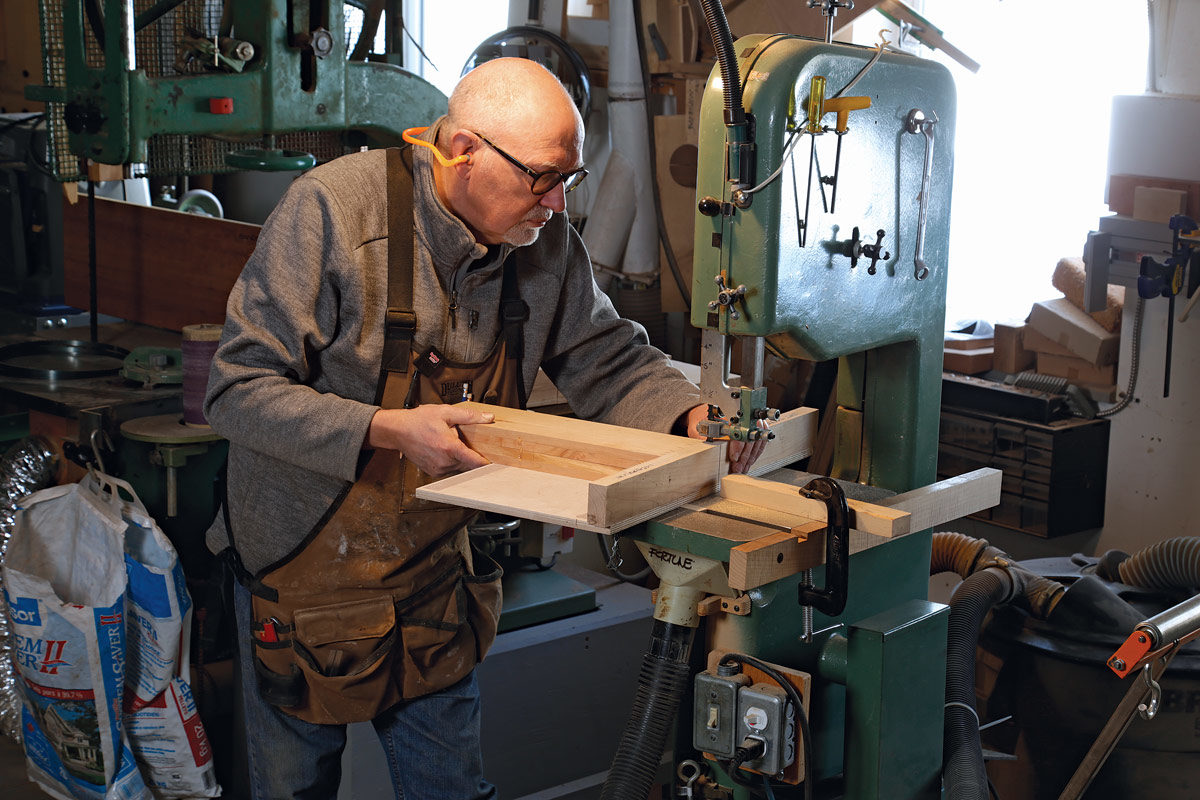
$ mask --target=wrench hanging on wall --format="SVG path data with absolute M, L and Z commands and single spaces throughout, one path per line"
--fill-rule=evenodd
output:
M 934 136 L 933 126 L 939 121 L 935 112 L 926 113 L 919 109 L 913 108 L 906 117 L 905 131 L 913 134 L 922 133 L 925 138 L 924 162 L 921 189 L 919 195 L 919 211 L 917 237 L 914 258 L 914 277 L 918 280 L 923 280 L 928 276 L 929 270 L 924 259 L 924 245 L 927 217 L 929 190 L 932 179 L 932 167 Z

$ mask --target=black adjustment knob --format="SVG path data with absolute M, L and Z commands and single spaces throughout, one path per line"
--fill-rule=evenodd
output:
M 710 196 L 705 196 L 698 202 L 698 211 L 702 214 L 709 217 L 714 217 L 721 213 L 721 204 L 719 200 Z
M 106 120 L 98 107 L 86 101 L 73 100 L 67 104 L 64 113 L 64 121 L 69 131 L 76 134 L 95 134 L 101 130 Z
M 863 247 L 859 229 L 856 225 L 852 230 L 852 238 L 843 244 L 844 250 L 844 254 L 851 259 L 851 268 L 856 267 L 859 258 L 862 254 Z
M 871 259 L 871 263 L 868 269 L 868 273 L 872 275 L 876 274 L 877 269 L 876 265 L 879 260 L 886 260 L 890 258 L 890 252 L 884 251 L 882 247 L 882 241 L 886 233 L 882 228 L 876 231 L 876 242 L 873 244 L 866 244 L 862 245 L 861 250 L 862 254 Z

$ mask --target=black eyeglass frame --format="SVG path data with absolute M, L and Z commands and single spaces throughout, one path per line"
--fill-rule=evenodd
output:
M 539 172 L 534 170 L 498 146 L 486 137 L 477 132 L 472 132 L 504 158 L 527 174 L 532 179 L 531 188 L 532 193 L 539 196 L 549 193 L 561 183 L 564 187 L 564 192 L 569 193 L 579 186 L 589 173 L 586 168 L 581 168 L 565 173 L 555 170 L 548 170 Z M 538 181 L 548 176 L 557 176 L 557 180 L 540 192 L 537 188 Z

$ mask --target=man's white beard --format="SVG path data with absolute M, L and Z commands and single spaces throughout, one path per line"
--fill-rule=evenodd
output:
M 531 245 L 536 241 L 540 234 L 542 228 L 529 226 L 528 222 L 544 220 L 548 222 L 552 215 L 544 216 L 539 213 L 531 213 L 521 222 L 507 230 L 503 240 L 512 246 L 519 247 Z

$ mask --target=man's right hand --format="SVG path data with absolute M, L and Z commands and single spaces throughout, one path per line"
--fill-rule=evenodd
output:
M 456 430 L 457 425 L 493 422 L 495 415 L 444 404 L 427 404 L 411 409 L 381 409 L 372 417 L 365 444 L 369 447 L 397 450 L 424 472 L 436 478 L 486 465 L 489 461 L 462 442 Z

